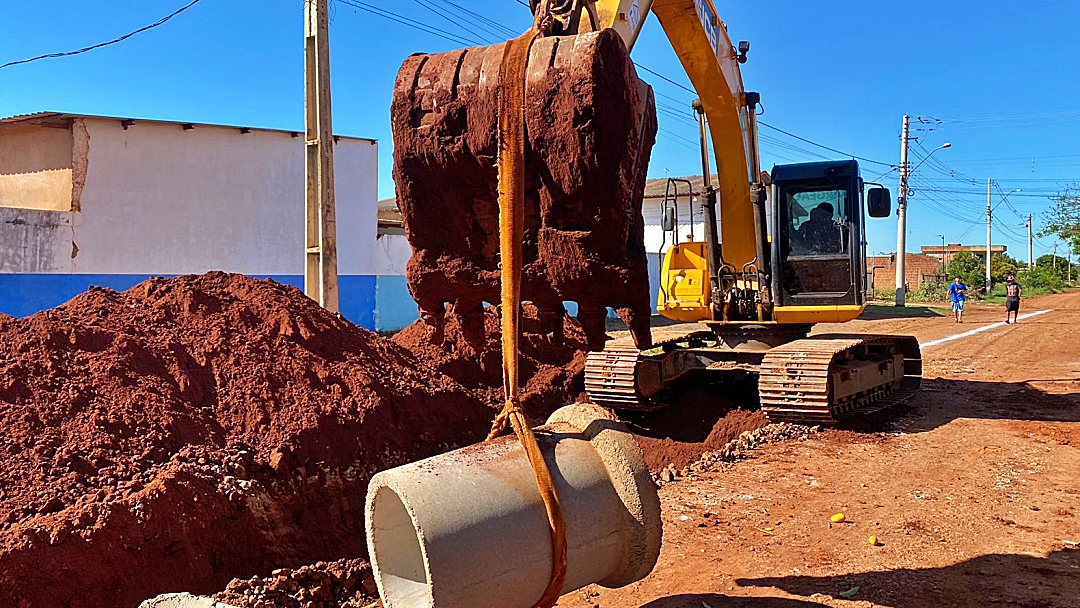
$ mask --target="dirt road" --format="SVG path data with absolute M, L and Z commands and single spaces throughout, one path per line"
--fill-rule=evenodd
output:
M 882 606 L 910 608 L 952 606 L 1080 607 L 1080 434 L 1080 291 L 1027 299 L 1021 312 L 1052 311 L 925 348 L 924 390 L 899 409 L 851 428 L 827 430 L 801 441 L 762 446 L 751 458 L 661 488 L 665 529 L 664 546 L 656 570 L 642 582 L 615 591 L 593 586 L 561 599 L 559 607 L 650 608 L 770 608 Z M 863 320 L 844 325 L 842 330 L 914 334 L 925 344 L 1003 320 L 1003 308 L 971 306 L 961 326 L 949 316 Z M 830 523 L 833 513 L 845 513 L 846 523 Z M 876 536 L 880 544 L 871 547 L 868 537 Z

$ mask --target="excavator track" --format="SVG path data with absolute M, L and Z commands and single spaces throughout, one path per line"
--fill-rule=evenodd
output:
M 608 341 L 602 351 L 589 353 L 584 370 L 586 391 L 593 403 L 614 409 L 656 409 L 656 405 L 649 403 L 649 397 L 662 388 L 660 376 L 649 365 L 651 356 L 639 350 L 630 336 Z M 711 331 L 703 330 L 674 331 L 653 330 L 651 351 L 656 350 L 660 351 L 680 343 L 710 339 L 715 336 Z
M 732 365 L 717 362 L 705 368 L 721 374 L 736 367 L 757 373 L 761 408 L 771 420 L 808 424 L 833 424 L 851 415 L 871 413 L 897 404 L 917 392 L 921 381 L 921 357 L 918 342 L 911 336 L 821 335 L 792 341 L 768 350 L 758 365 Z M 707 346 L 716 336 L 709 331 L 656 331 L 654 335 L 654 348 L 640 352 L 630 337 L 609 341 L 603 351 L 590 353 L 585 366 L 585 388 L 594 403 L 614 409 L 651 410 L 664 407 L 663 391 L 679 384 L 679 378 L 672 378 L 679 354 L 693 355 L 692 350 L 717 352 Z
M 921 355 L 917 340 L 910 336 L 823 335 L 793 341 L 770 350 L 761 364 L 758 388 L 762 409 L 771 420 L 808 424 L 835 424 L 841 419 L 857 414 L 867 414 L 898 404 L 918 391 L 921 380 Z

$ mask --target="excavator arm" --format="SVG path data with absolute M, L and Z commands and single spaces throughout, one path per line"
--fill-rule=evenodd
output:
M 575 34 L 597 29 L 612 29 L 621 36 L 628 49 L 632 49 L 650 11 L 655 14 L 699 97 L 694 106 L 702 119 L 703 169 L 707 192 L 703 193 L 707 236 L 701 252 L 708 265 L 708 280 L 699 299 L 705 305 L 692 314 L 698 318 L 726 320 L 731 307 L 731 290 L 764 296 L 751 296 L 752 300 L 769 302 L 767 232 L 765 226 L 765 186 L 758 181 L 761 176 L 756 122 L 757 94 L 745 92 L 739 65 L 745 58 L 749 43 L 740 43 L 740 50 L 734 47 L 711 0 L 555 0 L 546 7 L 538 0 L 533 1 L 534 10 L 549 10 L 562 34 Z M 711 144 L 718 183 L 712 184 L 706 142 Z M 762 321 L 769 311 L 759 306 L 757 319 Z

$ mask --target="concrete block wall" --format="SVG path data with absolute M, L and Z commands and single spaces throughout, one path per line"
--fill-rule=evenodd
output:
M 913 290 L 918 288 L 925 275 L 939 274 L 941 270 L 941 263 L 936 257 L 926 255 L 907 253 L 905 261 L 905 276 L 909 289 Z M 886 291 L 895 289 L 895 279 L 896 275 L 895 254 L 886 256 L 867 256 L 867 270 L 873 272 L 875 291 Z

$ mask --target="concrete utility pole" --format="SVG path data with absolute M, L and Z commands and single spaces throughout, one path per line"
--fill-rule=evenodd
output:
M 1034 268 L 1033 253 L 1032 219 L 1033 214 L 1029 214 L 1026 225 L 1028 232 L 1028 246 L 1029 268 L 1030 269 Z
M 985 292 L 987 296 L 990 294 L 991 286 L 991 259 L 992 217 L 991 194 L 991 178 L 987 178 L 987 221 L 986 244 L 985 283 Z
M 941 252 L 942 256 L 942 271 L 943 275 L 946 271 L 947 263 L 947 258 L 945 240 L 945 235 L 938 235 L 942 240 L 942 248 Z
M 328 27 L 328 0 L 305 0 L 305 49 L 306 175 L 306 236 L 304 293 L 332 313 L 339 310 L 338 288 L 333 153 Z
M 906 210 L 909 170 L 907 158 L 908 154 L 909 134 L 909 116 L 904 114 L 902 125 L 900 175 L 897 212 L 898 218 L 897 249 L 896 248 L 895 305 L 901 307 L 905 306 L 906 294 L 905 276 L 906 270 Z
M 1053 259 L 1052 263 L 1053 265 L 1053 269 L 1056 273 L 1056 253 L 1058 246 L 1058 245 L 1055 241 L 1053 248 Z

